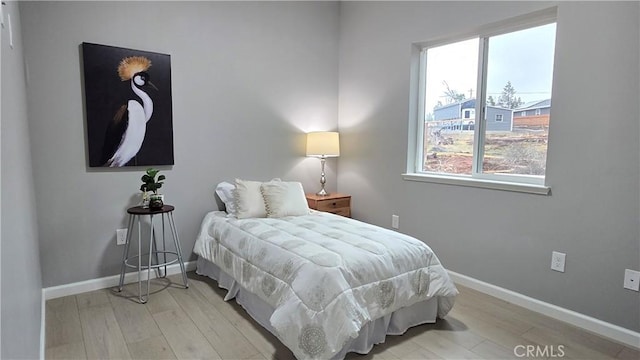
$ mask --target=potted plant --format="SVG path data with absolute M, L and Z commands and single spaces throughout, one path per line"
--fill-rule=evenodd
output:
M 143 204 L 145 198 L 149 198 L 149 208 L 154 209 L 159 209 L 163 207 L 163 195 L 158 194 L 158 189 L 162 188 L 163 182 L 161 182 L 167 178 L 163 175 L 158 175 L 159 171 L 158 169 L 148 168 L 145 173 L 141 178 L 143 183 L 140 188 L 143 193 Z M 149 196 L 148 192 L 154 192 Z

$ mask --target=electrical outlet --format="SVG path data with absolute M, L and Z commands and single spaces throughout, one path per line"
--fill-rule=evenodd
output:
M 117 229 L 116 232 L 116 241 L 117 245 L 125 245 L 127 240 L 127 229 Z
M 565 272 L 565 261 L 566 255 L 567 254 L 554 251 L 552 253 L 551 269 L 560 272 Z
M 397 229 L 399 228 L 399 216 L 397 215 L 392 215 L 392 228 Z
M 640 272 L 628 269 L 625 269 L 624 286 L 625 289 L 629 289 L 635 291 L 640 291 Z

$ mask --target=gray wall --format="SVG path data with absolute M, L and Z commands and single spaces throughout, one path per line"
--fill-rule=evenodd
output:
M 337 129 L 338 43 L 338 4 L 331 2 L 308 3 L 142 2 L 21 2 L 26 61 L 29 69 L 28 99 L 39 226 L 41 241 L 43 286 L 46 287 L 118 274 L 122 248 L 115 245 L 115 229 L 126 226 L 125 208 L 135 204 L 143 168 L 129 168 L 116 171 L 98 171 L 87 167 L 86 138 L 79 45 L 88 42 L 171 54 L 175 166 L 161 168 L 167 177 L 163 191 L 167 202 L 176 206 L 175 216 L 183 251 L 190 255 L 201 222 L 206 212 L 217 209 L 213 193 L 218 182 L 236 177 L 260 180 L 274 177 L 301 181 L 308 192 L 317 192 L 320 168 L 319 160 L 304 157 L 305 131 Z M 328 190 L 336 190 L 335 161 L 327 162 Z
M 636 331 L 640 330 L 640 296 L 622 287 L 624 268 L 640 270 L 639 227 L 640 208 L 639 85 L 639 11 L 637 2 L 617 3 L 589 3 L 563 2 L 558 5 L 557 39 L 547 176 L 553 195 L 544 196 L 438 184 L 403 181 L 401 174 L 406 171 L 411 44 L 445 36 L 550 6 L 539 2 L 461 3 L 457 2 L 379 3 L 342 2 L 340 10 L 340 69 L 339 122 L 343 148 L 338 168 L 338 186 L 341 192 L 353 194 L 354 217 L 383 226 L 389 226 L 392 213 L 400 215 L 400 230 L 424 240 L 432 246 L 448 269 Z M 552 250 L 567 252 L 566 273 L 558 273 L 549 269 Z
M 1 57 L 2 88 L 1 93 L 1 179 L 1 271 L 1 359 L 39 359 L 42 287 L 38 243 L 38 232 L 29 135 L 28 130 L 26 90 L 22 39 L 20 29 L 20 16 L 16 2 L 8 2 L 4 7 L 5 21 L 10 13 L 13 30 L 14 48 L 9 48 L 8 21 L 2 30 Z

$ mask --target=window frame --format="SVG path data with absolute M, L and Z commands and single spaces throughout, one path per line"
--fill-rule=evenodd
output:
M 462 34 L 426 42 L 414 43 L 412 47 L 411 78 L 411 90 L 408 143 L 407 170 L 402 176 L 405 180 L 457 185 L 549 195 L 550 191 L 547 174 L 542 177 L 529 175 L 503 174 L 488 174 L 482 172 L 482 160 L 484 156 L 484 146 L 486 134 L 486 86 L 488 51 L 488 42 L 491 37 L 557 22 L 557 6 L 532 13 L 516 17 L 499 22 L 482 26 Z M 425 106 L 426 68 L 426 50 L 430 48 L 468 40 L 473 38 L 479 38 L 478 65 L 478 75 L 476 91 L 476 102 L 475 113 L 480 115 L 475 117 L 474 136 L 474 156 L 471 175 L 463 174 L 451 174 L 422 171 L 422 163 L 424 156 Z
M 495 114 L 495 118 L 494 121 L 497 122 L 504 122 L 504 118 L 503 114 Z

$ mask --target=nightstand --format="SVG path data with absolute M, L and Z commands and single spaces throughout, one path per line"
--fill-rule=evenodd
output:
M 307 203 L 310 208 L 319 211 L 328 212 L 347 217 L 351 217 L 351 197 L 352 196 L 338 193 L 333 193 L 325 196 L 321 196 L 313 194 L 306 194 Z

